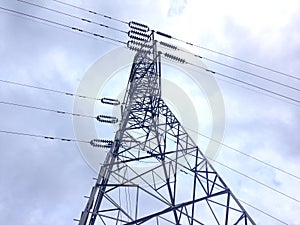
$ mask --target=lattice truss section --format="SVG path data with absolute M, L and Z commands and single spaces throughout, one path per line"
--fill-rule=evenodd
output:
M 122 108 L 122 119 L 120 127 L 115 136 L 114 142 L 100 171 L 98 179 L 92 190 L 87 206 L 81 217 L 81 224 L 206 224 L 255 224 L 235 197 L 217 173 L 161 98 L 160 87 L 160 63 L 159 54 L 150 55 L 145 53 L 137 53 L 132 68 Z

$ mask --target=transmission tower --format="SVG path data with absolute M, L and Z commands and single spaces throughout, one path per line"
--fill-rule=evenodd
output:
M 255 224 L 238 200 L 233 194 L 197 146 L 165 103 L 161 96 L 161 53 L 157 49 L 153 34 L 148 27 L 142 24 L 131 22 L 129 36 L 134 40 L 128 41 L 128 47 L 137 51 L 134 58 L 123 102 L 121 106 L 121 120 L 113 141 L 99 140 L 94 140 L 90 143 L 97 147 L 105 147 L 110 148 L 98 175 L 97 180 L 91 191 L 88 201 L 79 221 L 79 225 L 110 224 L 174 224 L 178 225 L 209 224 Z M 116 118 L 109 116 L 102 116 L 97 119 L 103 122 L 116 122 Z M 117 100 L 104 98 L 102 102 L 113 105 L 119 104 Z M 173 55 L 164 55 L 171 58 L 176 59 Z

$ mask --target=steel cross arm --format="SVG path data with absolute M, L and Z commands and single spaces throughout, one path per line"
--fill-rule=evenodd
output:
M 178 204 L 174 206 L 172 206 L 160 211 L 161 212 L 154 213 L 150 215 L 139 219 L 128 223 L 126 223 L 126 225 L 130 225 L 141 224 L 153 218 L 161 215 L 172 211 L 174 210 L 178 210 L 178 209 L 189 205 L 192 204 L 208 199 L 214 197 L 224 194 L 228 193 L 229 190 L 223 190 L 223 191 L 213 194 L 209 196 L 204 197 L 193 200 L 195 201 L 190 201 Z

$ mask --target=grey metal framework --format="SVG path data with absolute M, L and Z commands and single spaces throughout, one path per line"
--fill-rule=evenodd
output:
M 161 64 L 160 57 L 161 53 L 157 51 L 155 42 L 152 34 L 146 45 L 138 50 L 133 62 L 124 100 L 121 106 L 121 119 L 118 130 L 108 152 L 104 163 L 100 170 L 97 180 L 91 191 L 86 207 L 82 213 L 79 223 L 80 225 L 107 224 L 182 224 L 186 225 L 201 224 L 255 224 L 238 200 L 229 189 L 165 103 L 161 97 Z

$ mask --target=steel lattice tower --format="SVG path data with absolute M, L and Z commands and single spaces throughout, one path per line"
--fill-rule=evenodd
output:
M 79 221 L 79 225 L 110 224 L 184 224 L 255 224 L 238 200 L 229 189 L 165 103 L 161 96 L 161 63 L 160 59 L 161 53 L 157 51 L 156 44 L 152 33 L 146 43 L 140 45 L 134 58 L 123 103 L 121 107 L 121 119 L 119 127 L 112 142 L 103 143 L 106 147 L 110 147 L 103 165 L 100 170 L 96 183 L 92 189 L 86 206 Z M 138 31 L 142 32 L 143 26 L 136 23 L 132 25 L 141 27 Z

